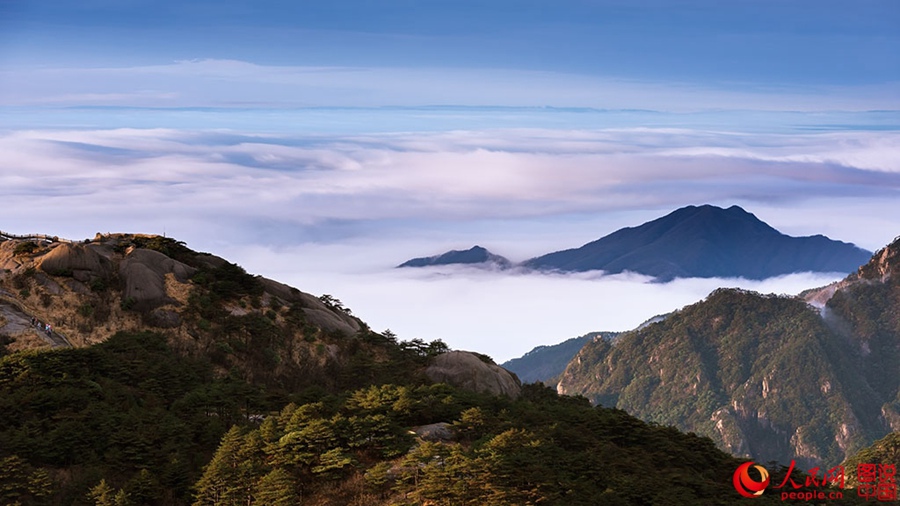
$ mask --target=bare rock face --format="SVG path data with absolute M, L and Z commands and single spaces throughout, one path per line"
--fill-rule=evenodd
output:
M 183 282 L 187 282 L 196 271 L 194 268 L 173 259 L 160 252 L 154 250 L 137 248 L 131 251 L 122 262 L 123 265 L 137 263 L 145 265 L 153 271 L 163 276 L 169 273 L 173 273 L 178 281 Z
M 83 283 L 75 279 L 70 279 L 65 281 L 66 287 L 73 292 L 82 295 L 89 295 L 92 291 Z
M 185 282 L 197 271 L 193 268 L 156 251 L 145 249 L 133 249 L 120 264 L 119 271 L 125 283 L 123 299 L 133 299 L 135 308 L 147 310 L 172 302 L 167 295 L 165 287 L 165 275 L 171 273 L 181 282 Z
M 64 292 L 63 288 L 55 281 L 50 277 L 45 274 L 39 272 L 35 274 L 35 280 L 38 284 L 46 289 L 48 293 L 55 295 L 62 295 Z
M 521 384 L 519 380 L 514 374 L 499 366 L 484 362 L 473 353 L 464 351 L 452 351 L 436 356 L 424 372 L 431 381 L 446 383 L 456 387 L 484 393 L 507 396 L 511 398 L 517 398 L 521 392 Z
M 33 327 L 27 314 L 23 313 L 17 306 L 0 301 L 0 335 L 14 336 L 23 333 L 32 331 Z
M 326 332 L 333 331 L 348 335 L 352 335 L 360 331 L 361 327 L 356 319 L 345 313 L 328 307 L 318 298 L 310 294 L 300 291 L 285 284 L 266 278 L 259 278 L 266 292 L 288 302 L 296 302 L 302 305 L 304 314 L 310 323 L 321 328 Z
M 159 328 L 175 328 L 181 325 L 182 320 L 178 313 L 169 309 L 157 308 L 148 313 L 144 321 L 151 326 Z
M 821 311 L 836 292 L 843 290 L 859 283 L 887 283 L 893 275 L 900 270 L 900 236 L 889 245 L 877 251 L 867 263 L 859 267 L 857 271 L 844 279 L 822 287 L 804 291 L 798 296 Z
M 40 259 L 38 266 L 42 271 L 52 275 L 64 273 L 83 279 L 94 277 L 108 278 L 111 271 L 111 267 L 109 261 L 99 255 L 96 251 L 81 244 L 60 243 Z
M 308 321 L 312 324 L 319 327 L 326 332 L 333 331 L 340 332 L 347 335 L 352 335 L 360 330 L 359 324 L 350 318 L 345 316 L 339 315 L 327 308 L 304 308 L 303 311 Z
M 263 286 L 265 291 L 285 301 L 292 302 L 301 300 L 301 292 L 300 291 L 285 284 L 265 277 L 258 277 Z
M 446 442 L 454 440 L 454 434 L 450 424 L 445 422 L 437 423 L 414 427 L 410 430 L 418 437 L 425 441 L 434 442 Z
M 15 256 L 15 248 L 18 243 L 17 241 L 5 240 L 0 240 L 0 273 L 5 270 L 14 271 L 18 269 L 21 265 L 21 261 Z
M 201 253 L 196 255 L 195 260 L 203 267 L 214 269 L 222 266 L 228 263 L 226 259 L 207 253 Z
M 877 251 L 869 262 L 858 269 L 858 277 L 862 279 L 873 280 L 884 282 L 900 269 L 900 235 L 891 244 Z

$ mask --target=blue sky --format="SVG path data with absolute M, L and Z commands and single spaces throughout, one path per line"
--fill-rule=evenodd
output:
M 479 349 L 502 359 L 591 330 L 625 330 L 654 315 L 697 300 L 722 283 L 779 292 L 796 291 L 843 275 L 802 275 L 760 284 L 737 280 L 684 280 L 660 286 L 635 276 L 566 278 L 457 271 L 398 272 L 390 268 L 407 259 L 480 244 L 516 260 L 585 243 L 624 226 L 634 226 L 688 204 L 740 205 L 787 234 L 824 234 L 874 250 L 900 234 L 900 6 L 896 1 L 654 0 L 588 1 L 393 1 L 280 2 L 97 0 L 80 1 L 0 0 L 0 229 L 83 238 L 100 231 L 166 232 L 198 249 L 217 252 L 249 268 L 314 293 L 333 293 L 376 328 L 390 327 L 402 337 L 444 338 L 454 347 Z
M 698 110 L 896 110 L 900 101 L 900 9 L 894 1 L 669 0 L 459 1 L 425 0 L 294 2 L 91 0 L 85 1 L 7 0 L 0 2 L 0 105 L 188 107 L 365 107 L 442 105 L 594 107 L 607 109 Z
M 898 67 L 900 10 L 892 0 L 828 1 L 737 0 L 728 2 L 688 0 L 545 1 L 511 0 L 475 1 L 408 0 L 308 2 L 280 1 L 237 2 L 233 1 L 6 1 L 0 3 L 7 59 L 22 62 L 74 63 L 72 58 L 94 65 L 117 63 L 131 65 L 194 59 L 239 59 L 266 65 L 449 67 L 537 70 L 607 76 L 772 84 L 850 84 L 899 81 Z

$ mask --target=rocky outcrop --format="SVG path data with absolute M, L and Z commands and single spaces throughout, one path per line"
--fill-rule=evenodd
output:
M 414 427 L 410 430 L 418 437 L 425 441 L 434 442 L 443 442 L 452 441 L 454 438 L 454 434 L 449 423 L 443 422 Z
M 880 250 L 875 253 L 870 261 L 858 269 L 858 277 L 862 279 L 875 280 L 883 282 L 887 281 L 900 267 L 900 237 L 897 237 L 891 244 Z
M 16 246 L 19 244 L 17 241 L 5 240 L 0 242 L 0 275 L 5 271 L 15 271 L 21 267 L 22 261 L 16 256 L 15 251 Z
M 208 268 L 213 269 L 221 267 L 228 263 L 226 259 L 207 253 L 198 253 L 195 257 L 195 261 L 199 266 Z
M 819 288 L 810 289 L 800 293 L 798 297 L 814 307 L 821 310 L 825 307 L 827 303 L 834 295 L 838 291 L 851 285 L 856 281 L 848 279 L 844 279 Z
M 55 295 L 61 295 L 64 291 L 62 287 L 53 279 L 45 274 L 38 272 L 34 274 L 34 278 L 38 285 L 42 286 L 48 293 Z
M 305 301 L 309 299 L 301 297 L 302 292 L 286 284 L 264 277 L 258 277 L 259 280 L 263 287 L 264 291 L 283 300 L 288 302 Z M 306 294 L 309 297 L 315 299 L 312 295 Z
M 133 306 L 138 309 L 147 310 L 172 302 L 166 293 L 165 284 L 165 275 L 171 273 L 179 282 L 186 282 L 197 270 L 156 251 L 145 249 L 133 249 L 120 264 L 119 272 L 124 282 L 123 300 L 132 300 Z
M 101 256 L 94 250 L 81 244 L 60 243 L 39 259 L 38 267 L 43 271 L 52 275 L 67 274 L 81 281 L 86 281 L 94 277 L 108 278 L 111 272 L 111 265 L 109 261 Z
M 316 297 L 285 284 L 267 278 L 261 277 L 259 279 L 266 292 L 287 302 L 299 303 L 302 308 L 307 320 L 312 324 L 321 328 L 327 332 L 338 332 L 347 335 L 352 335 L 360 331 L 361 327 L 357 319 L 338 309 L 329 307 Z
M 471 352 L 461 351 L 451 351 L 435 357 L 425 371 L 426 376 L 434 382 L 449 384 L 453 386 L 478 392 L 517 398 L 521 392 L 521 384 L 519 380 L 514 374 L 499 366 L 487 363 Z
M 175 311 L 168 309 L 158 308 L 149 312 L 145 317 L 144 322 L 151 326 L 159 328 L 176 328 L 181 325 L 182 320 L 180 315 Z
M 857 271 L 843 279 L 822 287 L 808 290 L 800 293 L 798 297 L 820 310 L 824 308 L 829 300 L 838 292 L 862 283 L 886 283 L 896 271 L 900 270 L 900 236 L 889 245 L 877 251 L 867 263 L 859 267 Z
M 326 332 L 339 332 L 348 335 L 352 335 L 356 333 L 360 330 L 359 324 L 351 318 L 340 315 L 329 309 L 311 308 L 304 308 L 303 311 L 309 323 L 319 327 Z

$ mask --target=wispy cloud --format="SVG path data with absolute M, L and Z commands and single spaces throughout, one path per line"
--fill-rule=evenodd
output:
M 0 71 L 0 105 L 123 105 L 163 107 L 230 106 L 251 103 L 278 106 L 380 106 L 452 104 L 461 105 L 598 107 L 603 108 L 646 108 L 664 110 L 732 109 L 779 110 L 863 110 L 900 108 L 900 87 L 895 83 L 851 85 L 798 85 L 767 88 L 736 82 L 714 84 L 672 80 L 646 80 L 530 70 L 405 67 L 330 67 L 261 65 L 243 61 L 202 59 L 183 61 L 162 65 L 99 68 L 21 67 Z
M 117 215 L 147 216 L 162 212 L 181 214 L 187 211 L 239 221 L 268 219 L 301 225 L 326 221 L 518 219 L 569 213 L 589 213 L 639 208 L 672 208 L 689 203 L 726 201 L 793 202 L 814 198 L 848 198 L 895 199 L 900 191 L 900 135 L 894 132 L 853 132 L 779 136 L 663 129 L 625 129 L 590 131 L 503 130 L 326 137 L 244 135 L 228 132 L 190 132 L 163 129 L 145 130 L 122 129 L 98 131 L 22 131 L 0 136 L 2 192 L 6 201 L 38 195 L 56 196 L 52 206 L 65 206 L 76 214 L 80 208 L 115 211 Z

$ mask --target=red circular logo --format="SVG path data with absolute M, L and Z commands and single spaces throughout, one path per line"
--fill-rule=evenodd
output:
M 751 498 L 760 496 L 769 483 L 769 473 L 765 468 L 752 462 L 746 462 L 738 467 L 733 476 L 733 483 L 735 488 L 738 493 L 745 497 Z M 761 481 L 754 480 L 749 474 L 749 470 L 752 465 L 759 473 L 761 477 Z

